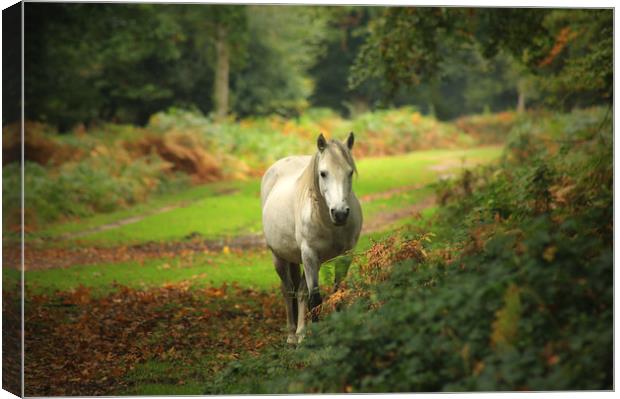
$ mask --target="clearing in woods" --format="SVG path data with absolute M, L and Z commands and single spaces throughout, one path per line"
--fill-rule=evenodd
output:
M 30 396 L 50 395 L 203 394 L 205 380 L 231 360 L 256 353 L 265 346 L 281 345 L 284 316 L 277 287 L 279 282 L 261 238 L 259 180 L 241 182 L 225 182 L 195 187 L 182 193 L 157 199 L 130 209 L 68 223 L 54 225 L 27 238 L 26 265 L 26 394 Z M 458 174 L 462 168 L 491 162 L 499 156 L 501 147 L 483 147 L 465 150 L 434 150 L 389 157 L 358 160 L 359 178 L 353 184 L 362 203 L 365 220 L 364 233 L 354 252 L 361 252 L 393 226 L 433 213 L 433 183 L 440 178 Z M 326 272 L 321 275 L 323 289 L 328 292 L 333 284 L 333 274 Z M 7 248 L 9 259 L 16 263 L 19 253 Z M 321 271 L 334 266 L 329 263 Z

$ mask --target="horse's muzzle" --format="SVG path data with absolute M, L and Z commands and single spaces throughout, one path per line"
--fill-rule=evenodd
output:
M 330 211 L 334 224 L 340 226 L 346 224 L 347 219 L 350 212 L 350 207 L 349 209 L 348 207 L 343 210 L 337 210 L 333 208 Z

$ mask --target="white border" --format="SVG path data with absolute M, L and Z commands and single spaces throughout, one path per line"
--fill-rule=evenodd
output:
M 313 0 L 309 1 L 299 0 L 273 0 L 269 1 L 259 0 L 211 0 L 207 1 L 191 0 L 143 0 L 135 1 L 113 0 L 69 0 L 65 1 L 51 0 L 26 0 L 26 2 L 60 2 L 69 3 L 73 2 L 82 3 L 165 3 L 194 4 L 279 4 L 283 5 L 290 4 L 317 5 L 357 5 L 380 6 L 434 6 L 471 7 L 539 7 L 562 8 L 593 8 L 597 7 L 608 8 L 615 7 L 615 0 L 594 0 L 590 1 L 576 0 L 543 0 L 539 1 L 531 0 L 520 1 L 508 0 L 499 0 L 495 1 L 483 0 L 384 0 Z M 16 3 L 16 1 L 2 0 L 3 8 Z

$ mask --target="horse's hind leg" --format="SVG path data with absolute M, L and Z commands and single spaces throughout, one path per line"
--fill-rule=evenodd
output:
M 276 270 L 281 280 L 281 290 L 285 301 L 287 320 L 287 343 L 295 344 L 297 340 L 295 333 L 296 332 L 297 316 L 296 292 L 297 284 L 295 284 L 294 273 L 292 270 L 292 264 L 278 257 L 274 253 L 273 259 Z M 297 281 L 299 281 L 299 271 L 297 268 Z

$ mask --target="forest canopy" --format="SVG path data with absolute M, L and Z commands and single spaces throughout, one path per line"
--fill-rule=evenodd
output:
M 25 101 L 26 119 L 50 123 L 63 132 L 77 125 L 104 122 L 145 124 L 154 113 L 172 108 L 191 109 L 219 118 L 275 114 L 292 117 L 311 107 L 327 107 L 347 116 L 367 110 L 393 106 L 410 105 L 444 120 L 466 114 L 512 109 L 538 105 L 563 109 L 612 102 L 613 10 L 380 7 L 343 6 L 339 7 L 243 5 L 238 6 L 159 4 L 57 4 L 29 3 L 25 5 Z M 18 109 L 5 108 L 3 125 L 19 119 Z

